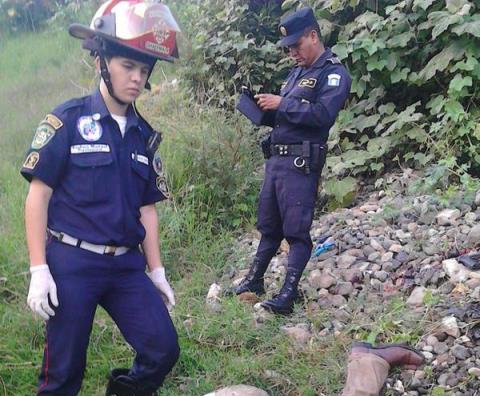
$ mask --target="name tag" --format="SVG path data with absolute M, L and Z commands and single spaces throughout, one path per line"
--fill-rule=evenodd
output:
M 110 152 L 110 146 L 106 144 L 82 144 L 80 145 L 74 145 L 70 147 L 70 153 L 73 154 L 90 153 L 103 152 L 107 153 Z
M 302 79 L 298 85 L 299 87 L 303 87 L 314 88 L 316 84 L 317 80 L 318 79 L 313 78 L 310 78 L 306 79 Z
M 133 160 L 135 160 L 148 166 L 149 164 L 149 162 L 148 157 L 143 155 L 139 154 L 132 153 L 131 155 Z

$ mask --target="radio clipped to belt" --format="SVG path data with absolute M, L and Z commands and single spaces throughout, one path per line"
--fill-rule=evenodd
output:
M 302 144 L 302 154 L 294 159 L 294 163 L 295 167 L 299 168 L 304 170 L 305 174 L 310 174 L 311 152 L 311 146 L 310 141 L 303 141 Z
M 310 174 L 311 149 L 310 141 L 305 139 L 302 143 L 302 155 L 300 155 L 293 160 L 293 164 L 294 164 L 296 168 L 301 169 L 305 172 L 306 175 Z

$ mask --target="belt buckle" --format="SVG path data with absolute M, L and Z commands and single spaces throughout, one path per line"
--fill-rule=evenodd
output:
M 277 145 L 278 152 L 280 156 L 283 156 L 288 155 L 288 145 Z
M 103 255 L 104 254 L 105 255 L 114 256 L 117 249 L 118 248 L 114 246 L 110 246 L 106 245 L 104 249 Z

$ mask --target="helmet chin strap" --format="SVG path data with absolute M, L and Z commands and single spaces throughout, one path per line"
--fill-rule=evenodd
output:
M 101 76 L 105 84 L 110 95 L 119 105 L 124 106 L 128 105 L 129 104 L 125 102 L 120 99 L 115 95 L 111 81 L 110 75 L 105 58 L 102 54 L 98 54 L 100 62 L 100 68 Z

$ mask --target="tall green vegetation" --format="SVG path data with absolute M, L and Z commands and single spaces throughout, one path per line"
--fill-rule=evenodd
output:
M 343 183 L 327 182 L 325 187 L 340 199 L 355 188 L 355 181 L 352 177 L 363 173 L 376 174 L 393 165 L 425 166 L 440 164 L 459 173 L 480 174 L 480 156 L 477 149 L 480 139 L 480 101 L 478 91 L 480 79 L 480 64 L 478 58 L 480 43 L 480 11 L 478 3 L 465 0 L 429 0 L 379 1 L 337 0 L 283 1 L 281 14 L 275 2 L 264 2 L 266 7 L 252 8 L 252 1 L 230 1 L 204 0 L 195 29 L 195 50 L 193 60 L 199 66 L 186 72 L 199 99 L 218 103 L 222 105 L 232 103 L 241 83 L 248 83 L 255 90 L 276 92 L 287 69 L 291 66 L 274 46 L 278 36 L 276 28 L 281 15 L 308 4 L 313 7 L 320 22 L 325 41 L 345 63 L 353 78 L 352 95 L 347 109 L 341 113 L 338 122 L 332 130 L 329 145 L 333 152 L 328 161 L 328 177 L 337 180 L 343 177 Z

